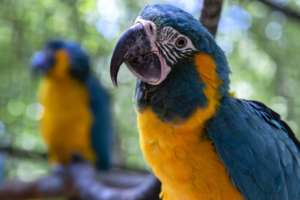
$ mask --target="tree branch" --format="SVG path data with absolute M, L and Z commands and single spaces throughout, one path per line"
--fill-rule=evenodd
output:
M 201 23 L 206 27 L 211 34 L 215 37 L 217 32 L 219 22 L 222 10 L 223 2 L 223 0 L 204 0 L 204 3 L 201 16 L 200 19 Z
M 20 181 L 16 180 L 8 182 L 2 184 L 0 188 L 0 199 L 6 200 L 27 199 L 32 198 L 53 197 L 57 197 L 62 196 L 64 193 L 69 194 L 70 192 L 71 191 L 65 190 L 65 185 L 63 177 L 56 174 L 54 174 L 49 176 L 43 177 L 38 180 L 32 182 L 28 182 Z
M 0 152 L 5 154 L 9 154 L 11 156 L 19 158 L 39 159 L 47 160 L 47 153 L 41 152 L 32 151 L 23 149 L 16 148 L 11 146 L 0 146 Z
M 279 11 L 286 15 L 288 17 L 294 20 L 300 21 L 300 13 L 295 10 L 292 9 L 286 6 L 281 5 L 276 3 L 269 0 L 257 0 L 260 2 L 270 7 L 271 9 Z
M 159 185 L 154 177 L 148 173 L 137 172 L 117 169 L 112 170 L 106 173 L 98 174 L 93 167 L 86 163 L 74 163 L 68 167 L 64 168 L 61 168 L 50 175 L 31 182 L 27 182 L 15 180 L 5 183 L 0 186 L 0 200 L 6 200 L 29 199 L 35 198 L 74 197 L 78 199 L 103 200 L 158 200 L 160 190 Z

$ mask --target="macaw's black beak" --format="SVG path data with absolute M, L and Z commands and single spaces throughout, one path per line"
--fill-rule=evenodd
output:
M 31 62 L 32 71 L 33 75 L 43 74 L 48 72 L 52 65 L 52 64 L 49 60 L 44 52 L 40 51 L 34 54 L 32 59 Z
M 136 23 L 124 33 L 118 41 L 114 49 L 112 56 L 110 68 L 110 73 L 113 84 L 117 87 L 117 77 L 121 64 L 125 63 L 131 72 L 138 78 L 145 82 L 150 84 L 155 85 L 161 82 L 162 76 L 162 68 L 161 64 L 162 62 L 158 51 L 154 44 L 153 39 L 155 35 L 145 28 L 145 24 L 140 23 Z

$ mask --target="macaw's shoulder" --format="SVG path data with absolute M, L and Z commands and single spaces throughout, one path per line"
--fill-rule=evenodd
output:
M 208 122 L 207 127 L 207 134 L 214 144 L 218 154 L 223 161 L 235 185 L 247 199 L 254 200 L 274 199 L 285 200 L 300 199 L 300 188 L 298 184 L 300 183 L 300 145 L 294 134 L 287 124 L 282 120 L 278 114 L 260 102 L 236 99 L 229 97 L 223 100 L 215 117 Z

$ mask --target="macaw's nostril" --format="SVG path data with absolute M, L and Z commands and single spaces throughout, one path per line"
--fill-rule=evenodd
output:
M 144 27 L 147 33 L 147 35 L 153 37 L 154 35 L 154 38 L 156 34 L 156 30 L 157 28 L 155 23 L 151 21 L 145 20 L 140 18 L 135 22 L 141 24 L 144 26 Z
M 154 34 L 154 29 L 152 24 L 149 24 L 149 29 L 151 34 Z

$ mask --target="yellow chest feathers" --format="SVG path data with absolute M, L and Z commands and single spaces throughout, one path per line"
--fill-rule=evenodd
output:
M 198 108 L 190 118 L 181 123 L 169 123 L 161 121 L 149 107 L 138 114 L 138 125 L 140 133 L 140 141 L 141 147 L 147 162 L 149 163 L 157 177 L 162 181 L 162 194 L 164 200 L 239 200 L 243 199 L 241 195 L 232 184 L 230 179 L 223 165 L 215 151 L 214 147 L 210 140 L 204 135 L 203 128 L 205 122 L 214 115 L 218 105 L 218 93 L 216 89 L 220 83 L 215 72 L 215 66 L 210 57 L 200 54 L 197 61 L 206 65 L 204 69 L 200 67 L 197 69 L 202 79 L 206 84 L 204 92 L 208 100 L 208 105 L 204 108 Z
M 45 141 L 48 147 L 49 153 L 50 161 L 58 162 L 64 164 L 68 163 L 73 154 L 76 153 L 81 154 L 86 160 L 94 160 L 94 156 L 91 149 L 91 135 L 92 117 L 89 105 L 89 100 L 87 92 L 83 85 L 77 81 L 70 78 L 59 79 L 45 78 L 41 84 L 39 96 L 41 102 L 44 108 L 44 112 L 41 123 L 41 130 Z

